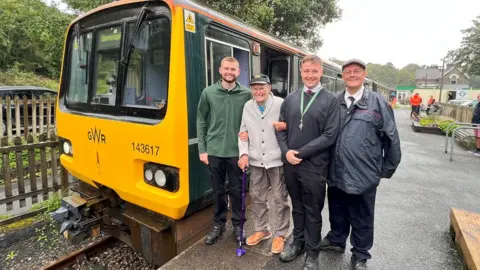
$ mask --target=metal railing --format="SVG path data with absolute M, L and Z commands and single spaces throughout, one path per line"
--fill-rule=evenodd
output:
M 445 141 L 445 153 L 448 153 L 447 148 L 448 150 L 448 140 L 450 128 L 451 127 L 455 125 L 462 126 L 470 126 L 474 125 L 470 122 L 471 123 L 458 123 L 454 122 L 450 124 L 449 124 L 446 129 L 445 134 L 446 134 Z M 453 136 L 453 131 L 452 133 L 452 138 Z
M 480 126 L 478 126 L 474 127 L 473 124 L 469 124 L 471 125 L 470 127 L 466 126 L 460 127 L 455 128 L 452 132 L 451 142 L 450 157 L 450 161 L 453 161 L 454 142 L 454 139 L 456 131 L 461 129 L 478 130 L 480 131 Z M 448 133 L 447 134 L 448 136 Z

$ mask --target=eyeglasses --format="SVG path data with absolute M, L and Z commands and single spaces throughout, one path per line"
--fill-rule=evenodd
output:
M 360 69 L 359 71 L 359 69 L 355 69 L 355 70 L 344 71 L 342 72 L 344 76 L 345 75 L 350 75 L 352 74 L 356 76 L 360 75 L 364 70 Z

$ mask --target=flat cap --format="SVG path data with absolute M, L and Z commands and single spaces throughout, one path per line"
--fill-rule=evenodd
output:
M 365 69 L 366 69 L 366 65 L 365 64 L 362 60 L 354 58 L 352 59 L 350 59 L 344 62 L 344 64 L 342 66 L 342 71 L 343 71 L 345 67 L 351 64 L 356 64 L 361 66 Z
M 263 74 L 257 74 L 253 76 L 252 77 L 250 81 L 249 85 L 260 84 L 270 84 L 270 80 L 268 76 Z

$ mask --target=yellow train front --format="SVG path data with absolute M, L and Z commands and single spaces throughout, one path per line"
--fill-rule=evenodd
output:
M 156 264 L 161 265 L 186 248 L 204 234 L 211 222 L 211 210 L 203 208 L 212 203 L 211 186 L 207 176 L 207 167 L 199 163 L 196 139 L 195 119 L 198 100 L 205 83 L 205 76 L 202 83 L 187 89 L 184 16 L 182 7 L 175 7 L 172 1 L 120 1 L 96 9 L 75 20 L 68 28 L 63 63 L 61 82 L 56 114 L 58 133 L 62 146 L 61 164 L 80 182 L 70 188 L 76 193 L 62 201 L 63 206 L 55 213 L 55 218 L 64 222 L 62 228 L 63 235 L 76 243 L 103 230 L 120 238 Z

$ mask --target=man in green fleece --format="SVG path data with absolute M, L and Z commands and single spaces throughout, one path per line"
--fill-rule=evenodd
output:
M 197 115 L 197 134 L 200 160 L 209 167 L 214 195 L 214 224 L 212 230 L 205 238 L 205 243 L 209 245 L 214 244 L 225 230 L 227 211 L 227 203 L 225 191 L 226 176 L 228 175 L 230 190 L 230 197 L 232 209 L 232 221 L 236 241 L 245 241 L 245 231 L 240 235 L 241 202 L 242 172 L 238 165 L 239 156 L 238 143 L 238 137 L 244 104 L 252 98 L 250 90 L 236 82 L 240 72 L 239 63 L 234 57 L 225 57 L 221 62 L 219 70 L 222 80 L 204 89 L 200 98 Z

